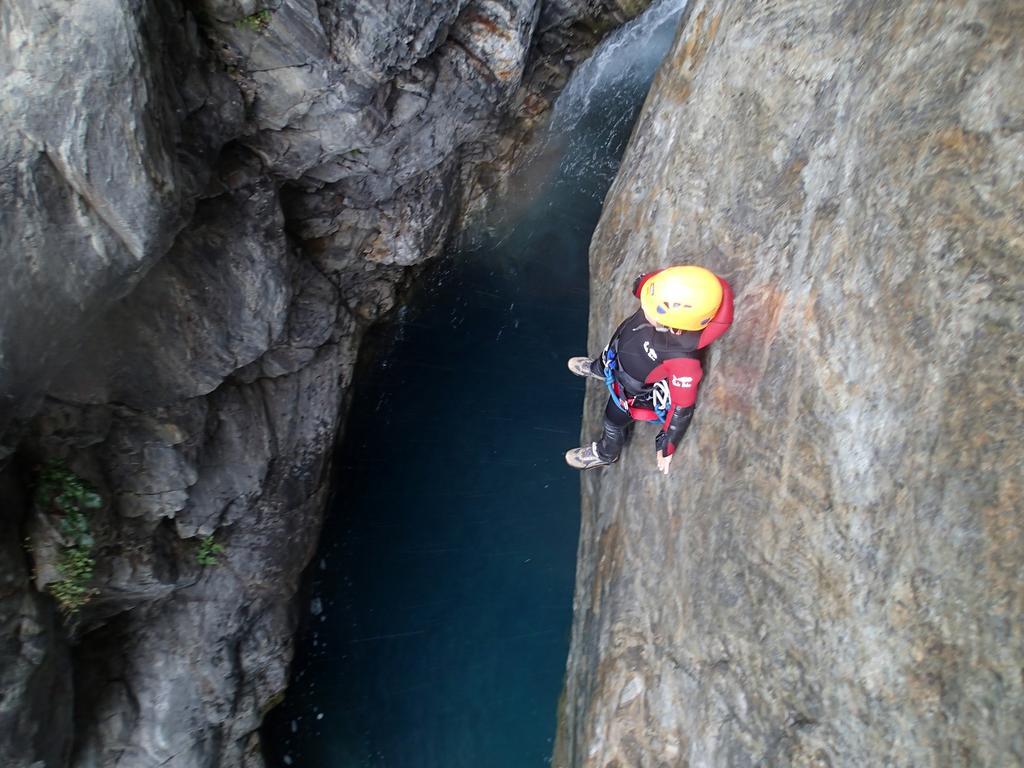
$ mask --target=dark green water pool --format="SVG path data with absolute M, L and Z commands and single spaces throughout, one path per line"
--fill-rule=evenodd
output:
M 584 383 L 566 371 L 565 358 L 586 352 L 587 251 L 602 203 L 655 67 L 670 42 L 681 3 L 675 0 L 606 44 L 572 81 L 552 119 L 552 141 L 488 223 L 422 275 L 404 307 L 365 341 L 354 402 L 336 464 L 335 488 L 317 557 L 309 570 L 305 611 L 288 698 L 268 717 L 263 733 L 268 765 L 308 768 L 525 768 L 549 763 L 569 638 L 578 525 L 579 480 L 561 456 L 577 444 Z

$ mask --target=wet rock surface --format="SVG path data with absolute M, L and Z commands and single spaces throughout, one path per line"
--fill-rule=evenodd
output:
M 606 30 L 640 11 L 644 3 L 559 2 L 554 16 L 534 0 L 372 3 L 357 1 L 52 2 L 24 0 L 1 7 L 0 260 L 7 278 L 0 287 L 0 453 L 4 474 L 2 593 L 0 599 L 4 696 L 0 701 L 0 749 L 22 766 L 261 766 L 257 728 L 286 683 L 295 618 L 289 605 L 320 528 L 330 463 L 363 331 L 392 306 L 409 268 L 437 254 L 465 212 L 482 204 L 516 158 L 569 71 Z M 91 602 L 74 617 L 62 621 L 46 591 L 60 578 L 61 516 L 31 505 L 31 486 L 43 461 L 57 458 L 96 488 L 104 504 L 88 516 L 96 563 Z
M 51 601 L 38 594 L 32 587 L 26 554 L 21 547 L 20 520 L 8 515 L 0 515 L 0 624 L 4 629 L 0 642 L 0 731 L 4 735 L 4 760 L 11 765 L 61 765 L 66 761 L 71 747 L 72 720 L 71 671 L 67 643 L 59 628 L 56 611 Z M 12 472 L 0 472 L 0 494 L 7 508 L 24 506 L 26 501 Z
M 5 280 L 0 315 L 0 433 L 12 418 L 31 410 L 30 399 L 46 386 L 85 326 L 129 290 L 164 253 L 190 218 L 194 200 L 207 182 L 220 147 L 240 130 L 244 115 L 242 98 L 225 73 L 212 69 L 194 21 L 173 3 L 76 3 L 18 0 L 0 10 L 4 43 L 0 51 L 4 129 L 0 134 L 0 231 L 3 235 Z M 172 48 L 177 56 L 161 55 Z
M 1018 765 L 1024 762 L 1022 664 L 1021 432 L 1024 421 L 1020 387 L 1024 137 L 1024 56 L 1018 34 L 1024 19 L 1015 3 L 860 5 L 726 3 L 694 2 L 677 43 L 656 81 L 606 206 L 591 252 L 591 352 L 599 350 L 620 318 L 635 308 L 629 289 L 636 272 L 689 260 L 717 270 L 737 288 L 736 323 L 711 353 L 694 424 L 666 479 L 654 471 L 653 431 L 639 426 L 619 465 L 586 474 L 574 630 L 555 766 L 695 766 Z M 606 395 L 596 384 L 588 395 L 584 439 L 595 435 Z

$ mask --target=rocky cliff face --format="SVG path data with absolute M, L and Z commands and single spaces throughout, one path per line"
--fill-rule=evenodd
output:
M 255 729 L 285 685 L 294 618 L 288 604 L 316 540 L 334 444 L 362 330 L 391 306 L 408 267 L 438 254 L 461 213 L 475 206 L 509 166 L 576 60 L 607 30 L 646 4 L 621 0 L 408 0 L 399 3 L 223 0 L 151 2 L 16 0 L 1 7 L 0 233 L 5 281 L 0 287 L 0 469 L 4 558 L 0 563 L 0 731 L 5 759 L 18 766 L 254 766 L 262 763 Z M 60 579 L 62 558 L 74 541 L 57 506 L 29 501 L 39 465 L 56 457 L 96 489 L 103 504 L 87 514 L 94 569 L 89 603 L 68 622 L 60 621 L 46 592 Z
M 651 428 L 639 428 L 619 465 L 585 475 L 575 623 L 556 763 L 559 767 L 1020 765 L 1024 761 L 1022 664 L 1024 591 L 1021 527 L 1021 265 L 1024 261 L 1024 57 L 1021 7 L 1013 2 L 867 4 L 719 2 L 695 1 L 648 100 L 592 245 L 591 352 L 600 349 L 619 318 L 635 307 L 628 290 L 635 273 L 669 263 L 702 262 L 728 278 L 738 291 L 736 323 L 710 355 L 694 425 L 667 479 L 655 473 Z M 595 434 L 605 395 L 596 385 L 588 398 L 585 437 Z

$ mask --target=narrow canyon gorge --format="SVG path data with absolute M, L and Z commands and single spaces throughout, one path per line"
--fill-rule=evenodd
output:
M 366 334 L 400 310 L 425 268 L 508 195 L 572 74 L 600 42 L 651 5 L 635 0 L 5 0 L 0 14 L 0 544 L 0 762 L 13 768 L 271 768 L 259 729 L 286 694 L 301 610 L 297 600 L 319 541 Z M 618 463 L 583 473 L 572 629 L 551 764 L 558 768 L 681 768 L 685 766 L 1024 766 L 1024 536 L 1022 530 L 1024 180 L 1024 8 L 1012 0 L 902 3 L 689 0 L 636 123 L 589 248 L 589 336 L 575 353 L 597 355 L 620 320 L 636 310 L 635 276 L 671 264 L 704 264 L 736 289 L 735 323 L 708 356 L 694 421 L 666 477 L 655 470 L 653 427 L 639 424 Z M 588 382 L 581 440 L 599 433 L 607 389 Z M 542 273 L 526 270 L 519 291 L 543 294 Z

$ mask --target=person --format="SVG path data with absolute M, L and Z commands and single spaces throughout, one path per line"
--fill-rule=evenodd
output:
M 733 315 L 733 292 L 728 283 L 706 268 L 685 264 L 638 276 L 632 291 L 642 307 L 618 326 L 601 356 L 596 358 L 576 357 L 569 359 L 568 366 L 572 374 L 604 380 L 610 394 L 605 410 L 602 435 L 597 442 L 567 451 L 565 458 L 570 467 L 585 469 L 605 466 L 617 461 L 633 420 L 661 421 L 661 429 L 655 439 L 658 470 L 667 474 L 674 454 L 692 419 L 698 386 L 703 374 L 701 362 L 704 350 L 731 326 Z

